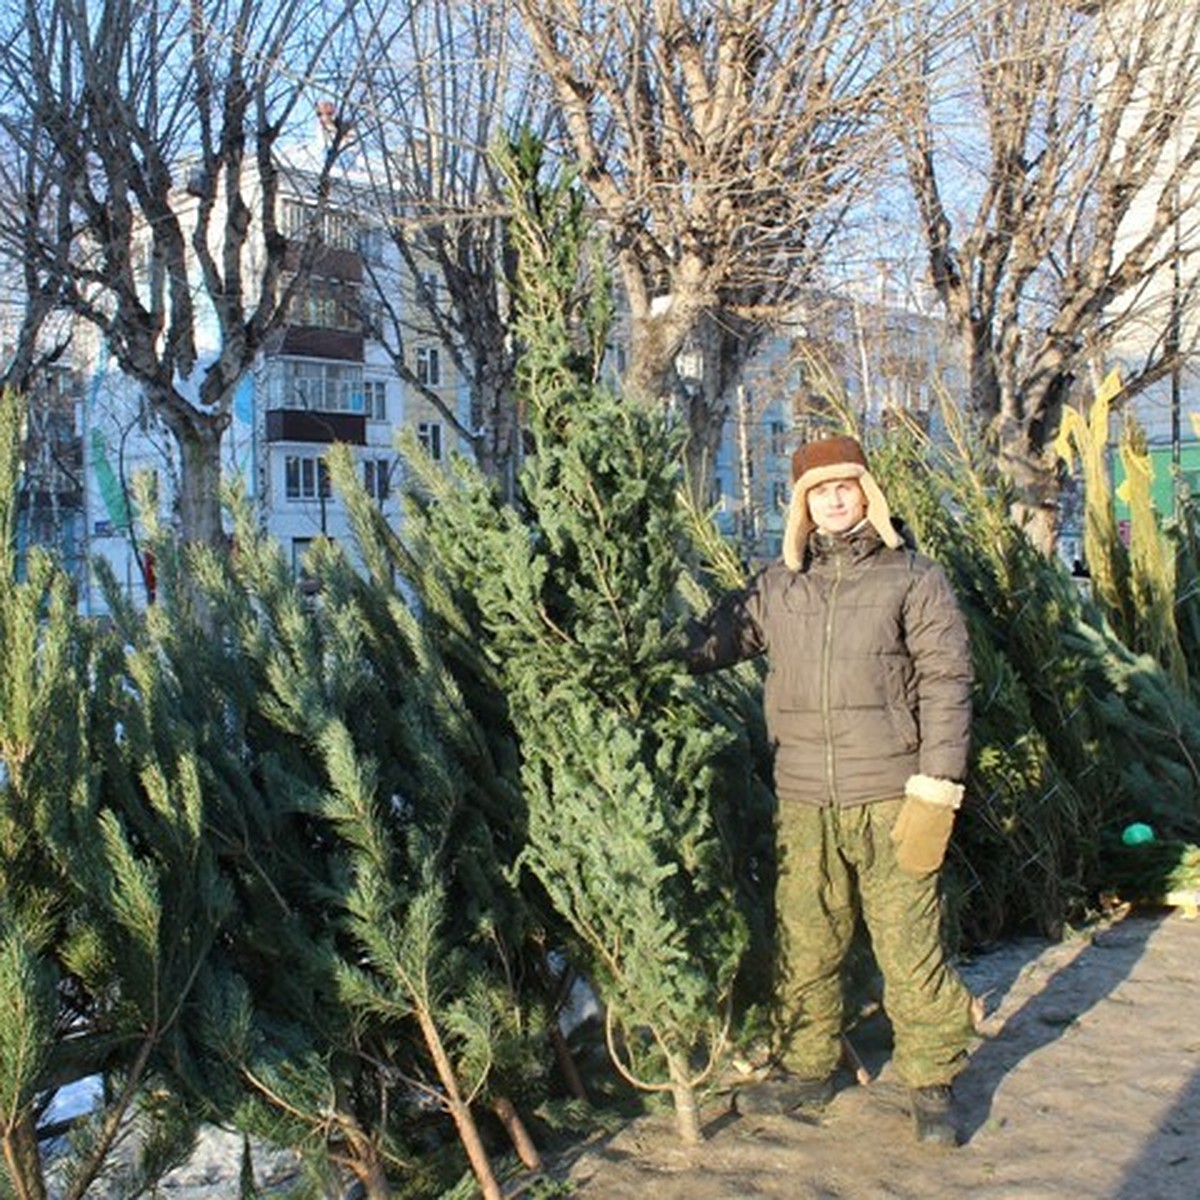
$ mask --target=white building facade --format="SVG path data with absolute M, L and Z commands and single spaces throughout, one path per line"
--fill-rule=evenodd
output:
M 318 536 L 350 543 L 346 506 L 332 488 L 325 457 L 336 442 L 351 446 L 363 485 L 392 523 L 399 520 L 397 429 L 411 426 L 431 456 L 442 461 L 453 448 L 451 429 L 421 389 L 410 388 L 395 369 L 395 349 L 369 336 L 372 298 L 364 269 L 366 256 L 387 256 L 392 243 L 356 213 L 353 200 L 318 207 L 309 188 L 313 179 L 303 148 L 286 168 L 278 215 L 280 230 L 297 245 L 319 224 L 321 247 L 310 278 L 296 292 L 284 324 L 270 338 L 234 392 L 222 448 L 222 475 L 240 481 L 268 534 L 277 540 L 296 575 L 302 574 L 305 553 Z M 103 559 L 121 591 L 139 606 L 154 599 L 156 583 L 153 556 L 146 547 L 146 523 L 139 511 L 144 484 L 150 481 L 160 520 L 170 521 L 179 486 L 179 451 L 166 427 L 145 402 L 140 386 L 120 372 L 93 330 L 80 329 L 75 340 L 75 407 L 82 476 L 79 550 L 82 560 Z M 405 347 L 409 369 L 462 421 L 468 401 L 437 342 L 417 338 Z M 104 616 L 108 607 L 94 571 L 79 571 L 80 608 L 89 615 Z M 397 267 L 388 271 L 398 290 L 388 301 L 399 313 L 415 302 L 416 286 Z M 216 320 L 200 322 L 201 359 L 219 352 Z M 248 291 L 253 296 L 254 248 L 249 252 Z

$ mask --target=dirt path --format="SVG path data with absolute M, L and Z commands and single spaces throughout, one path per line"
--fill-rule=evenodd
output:
M 904 1092 L 871 1047 L 859 1048 L 875 1079 L 865 1087 L 848 1078 L 820 1121 L 735 1116 L 720 1098 L 705 1110 L 706 1145 L 692 1153 L 679 1145 L 670 1116 L 640 1118 L 611 1137 L 593 1141 L 553 1173 L 581 1200 L 748 1200 L 757 1196 L 794 1200 L 901 1200 L 964 1196 L 976 1200 L 1196 1200 L 1200 1195 L 1200 922 L 1172 910 L 1128 916 L 1066 943 L 1019 942 L 981 957 L 961 970 L 973 992 L 987 995 L 986 1035 L 959 1081 L 966 1144 L 954 1151 L 919 1148 L 911 1137 Z
M 874 1079 L 858 1087 L 849 1075 L 821 1121 L 735 1116 L 720 1096 L 704 1109 L 705 1145 L 690 1154 L 678 1141 L 670 1115 L 639 1118 L 608 1137 L 595 1137 L 554 1161 L 543 1184 L 508 1189 L 513 1197 L 568 1196 L 575 1200 L 958 1200 L 1200 1200 L 1200 921 L 1168 911 L 1127 916 L 1060 945 L 1036 941 L 1011 943 L 962 967 L 971 990 L 987 999 L 986 1033 L 958 1084 L 967 1142 L 955 1152 L 918 1147 L 912 1140 L 905 1093 L 889 1073 L 886 1044 L 865 1029 L 855 1032 L 855 1044 Z M 161 1194 L 179 1200 L 233 1200 L 240 1194 L 237 1181 L 239 1138 L 211 1131 L 191 1161 L 165 1181 Z M 290 1155 L 262 1153 L 255 1162 L 265 1195 L 285 1195 L 296 1177 Z

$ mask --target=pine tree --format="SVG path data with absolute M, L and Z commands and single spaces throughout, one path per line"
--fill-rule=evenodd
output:
M 963 939 L 974 944 L 1028 928 L 1053 933 L 1087 915 L 1110 876 L 1106 861 L 1114 836 L 1129 821 L 1148 818 L 1175 837 L 1197 828 L 1196 776 L 1191 764 L 1200 760 L 1200 714 L 1161 662 L 1130 649 L 1057 561 L 1040 554 L 1010 519 L 1006 488 L 974 455 L 961 429 L 950 451 L 935 455 L 920 437 L 894 436 L 875 450 L 874 461 L 895 510 L 911 522 L 921 548 L 944 562 L 970 623 L 976 678 L 970 797 L 955 835 L 949 874 L 952 910 Z M 1109 564 L 1099 572 L 1117 598 L 1131 579 L 1123 553 L 1104 542 L 1106 528 L 1115 539 L 1116 523 L 1096 513 L 1090 520 L 1090 560 Z
M 65 816 L 51 800 L 51 787 L 86 789 L 85 734 L 79 711 L 83 662 L 76 655 L 66 582 L 42 553 L 30 553 L 23 579 L 18 579 L 15 540 L 21 404 L 13 393 L 0 394 L 0 646 L 0 856 L 0 1114 L 5 1164 L 14 1195 L 39 1200 L 45 1193 L 36 1132 L 39 1096 L 56 1042 L 58 970 L 53 958 L 53 939 L 61 919 L 57 900 L 64 882 L 64 867 L 53 850 L 63 839 Z
M 0 642 L 4 649 L 0 709 L 0 955 L 5 960 L 0 976 L 0 1116 L 9 1181 L 15 1195 L 38 1200 L 47 1194 L 50 1165 L 37 1124 L 58 1091 L 95 1075 L 107 1085 L 96 1107 L 73 1125 L 68 1149 L 55 1155 L 56 1193 L 65 1198 L 84 1196 L 101 1175 L 120 1173 L 123 1195 L 139 1196 L 189 1149 L 195 1125 L 185 1106 L 151 1098 L 169 1070 L 192 982 L 221 923 L 226 901 L 205 848 L 198 758 L 154 663 L 124 674 L 116 645 L 79 621 L 69 578 L 46 554 L 31 548 L 19 574 L 13 541 L 19 400 L 6 395 L 0 405 L 0 551 Z M 136 1125 L 139 1154 L 118 1164 L 113 1151 Z
M 235 554 L 228 561 L 205 549 L 194 551 L 182 589 L 168 542 L 155 546 L 162 569 L 161 602 L 141 641 L 147 652 L 187 682 L 187 712 L 205 751 L 212 837 L 237 903 L 237 918 L 201 974 L 177 1086 L 203 1104 L 208 1116 L 301 1152 L 318 1178 L 350 1170 L 373 1198 L 389 1195 L 397 1180 L 412 1195 L 439 1193 L 463 1162 L 452 1140 L 430 1136 L 438 1113 L 448 1114 L 484 1195 L 500 1194 L 477 1111 L 493 1105 L 528 1156 L 532 1148 L 515 1106 L 492 1086 L 506 1070 L 533 1079 L 546 1065 L 540 1026 L 516 986 L 509 948 L 520 941 L 520 906 L 502 873 L 504 822 L 486 819 L 503 805 L 505 778 L 413 610 L 392 590 L 363 579 L 337 547 L 321 542 L 306 564 L 311 596 L 292 578 L 278 546 L 257 531 L 247 505 L 235 504 Z M 352 476 L 346 463 L 334 472 L 343 484 Z

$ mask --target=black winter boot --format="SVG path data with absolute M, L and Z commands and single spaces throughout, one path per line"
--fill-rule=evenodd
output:
M 910 1093 L 911 1109 L 917 1142 L 925 1144 L 953 1147 L 959 1145 L 959 1135 L 955 1119 L 953 1094 L 950 1085 L 943 1084 L 911 1089 Z

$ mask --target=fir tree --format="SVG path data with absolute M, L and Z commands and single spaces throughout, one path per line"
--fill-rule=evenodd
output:
M 464 469 L 454 491 L 410 451 L 417 488 L 436 494 L 425 544 L 441 552 L 458 591 L 472 594 L 486 654 L 501 681 L 519 743 L 529 840 L 521 858 L 572 933 L 571 953 L 584 963 L 603 1000 L 611 1053 L 622 1072 L 640 1087 L 670 1092 L 683 1138 L 699 1139 L 696 1088 L 720 1055 L 735 971 L 745 942 L 725 849 L 711 807 L 716 762 L 731 738 L 708 720 L 702 695 L 673 662 L 682 610 L 675 591 L 688 543 L 680 502 L 679 439 L 663 417 L 622 402 L 598 383 L 610 310 L 602 272 L 590 249 L 580 195 L 568 180 L 548 185 L 540 179 L 540 149 L 531 138 L 515 143 L 507 160 L 517 206 L 519 379 L 532 441 L 517 510 L 500 510 Z

